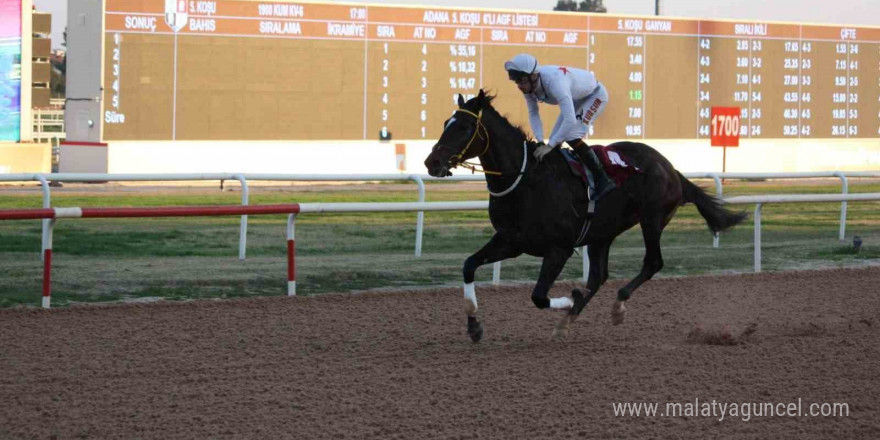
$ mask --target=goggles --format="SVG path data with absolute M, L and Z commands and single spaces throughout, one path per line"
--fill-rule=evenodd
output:
M 522 82 L 526 79 L 529 78 L 530 74 L 522 71 L 514 70 L 508 70 L 508 73 L 509 79 L 515 82 Z

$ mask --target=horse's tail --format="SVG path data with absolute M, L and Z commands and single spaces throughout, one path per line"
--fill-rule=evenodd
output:
M 747 218 L 747 213 L 743 211 L 737 213 L 727 210 L 723 205 L 722 201 L 706 193 L 704 189 L 696 185 L 676 171 L 682 184 L 683 197 L 683 201 L 693 203 L 697 208 L 699 212 L 706 221 L 710 230 L 714 233 L 724 231 L 738 224 Z

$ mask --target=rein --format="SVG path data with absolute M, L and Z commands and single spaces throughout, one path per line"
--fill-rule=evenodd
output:
M 528 160 L 527 151 L 527 145 L 525 139 L 523 142 L 523 161 L 521 169 L 516 179 L 512 185 L 505 190 L 497 193 L 490 190 L 488 190 L 488 180 L 487 183 L 487 189 L 491 196 L 498 197 L 502 197 L 510 193 L 517 187 L 521 180 L 525 172 Z
M 472 116 L 477 120 L 476 129 L 474 133 L 466 146 L 460 153 L 455 156 L 461 166 L 474 172 L 479 171 L 487 175 L 504 176 L 502 172 L 487 170 L 483 168 L 481 164 L 470 163 L 466 162 L 462 159 L 477 137 L 485 141 L 485 148 L 477 157 L 481 156 L 489 150 L 490 143 L 490 139 L 488 131 L 481 120 L 482 110 L 476 113 L 463 109 L 457 109 L 456 112 L 462 112 Z M 519 184 L 525 172 L 528 160 L 527 142 L 523 140 L 523 160 L 521 168 L 514 183 L 506 189 L 500 192 L 494 192 L 488 189 L 488 180 L 487 183 L 487 189 L 491 196 L 496 197 L 502 197 L 513 191 Z M 480 133 L 481 127 L 485 134 L 485 138 Z M 481 169 L 477 169 L 478 165 Z

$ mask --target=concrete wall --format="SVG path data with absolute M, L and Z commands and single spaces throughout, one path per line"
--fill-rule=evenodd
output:
M 0 142 L 0 174 L 17 173 L 47 173 L 51 172 L 51 145 L 47 144 L 35 144 L 27 143 L 23 144 L 15 143 L 6 143 Z
M 356 142 L 244 142 L 222 141 L 130 142 L 116 141 L 103 148 L 90 146 L 76 147 L 84 156 L 77 158 L 67 153 L 70 146 L 62 146 L 61 170 L 72 172 L 147 173 L 198 172 L 301 173 L 317 174 L 346 173 L 390 173 L 425 174 L 423 163 L 430 151 L 434 141 Z M 880 139 L 828 141 L 768 140 L 741 140 L 741 146 L 727 149 L 727 172 L 734 172 L 880 171 Z M 723 148 L 708 146 L 708 140 L 691 140 L 675 141 L 664 140 L 648 142 L 663 154 L 682 172 L 722 172 Z M 399 170 L 395 144 L 405 143 L 405 170 Z M 103 160 L 99 152 L 106 150 L 106 170 L 87 163 Z M 590 143 L 606 143 L 597 139 Z M 457 173 L 471 173 L 467 169 Z

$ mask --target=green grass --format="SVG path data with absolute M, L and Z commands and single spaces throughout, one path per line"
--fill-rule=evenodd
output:
M 249 216 L 247 260 L 238 261 L 239 217 L 128 219 L 59 219 L 54 231 L 53 306 L 87 302 L 161 298 L 177 300 L 277 295 L 286 293 L 285 215 Z M 486 242 L 493 233 L 486 211 L 426 212 L 422 258 L 413 257 L 416 213 L 303 214 L 297 218 L 297 291 L 301 295 L 356 291 L 367 289 L 460 284 L 462 261 Z M 762 218 L 763 271 L 873 264 L 880 264 L 880 202 L 850 202 L 847 215 L 847 241 L 838 241 L 840 203 L 764 205 Z M 702 219 L 692 206 L 682 207 L 663 235 L 664 277 L 752 271 L 753 258 L 752 220 L 721 236 L 721 249 L 712 249 L 712 239 Z M 0 307 L 39 306 L 42 271 L 39 252 L 41 230 L 39 221 L 1 221 L 0 226 Z M 208 188 L 150 191 L 121 188 L 108 193 L 98 185 L 84 189 L 65 188 L 53 191 L 52 206 L 145 206 L 239 204 L 241 192 Z M 325 202 L 412 202 L 418 197 L 413 185 L 343 185 L 336 187 L 252 187 L 250 204 Z M 610 274 L 612 279 L 631 278 L 638 272 L 644 252 L 639 228 L 622 233 L 611 250 Z M 824 184 L 801 185 L 726 181 L 725 195 L 808 193 L 839 193 L 840 184 L 830 179 Z M 488 195 L 481 185 L 466 185 L 460 190 L 449 184 L 428 184 L 427 200 L 486 200 Z M 526 256 L 502 263 L 503 281 L 535 281 L 540 267 L 540 259 Z M 0 209 L 41 207 L 40 190 L 0 190 Z M 575 255 L 567 264 L 560 279 L 581 279 L 581 257 Z M 849 192 L 880 192 L 880 183 L 852 181 Z M 491 281 L 492 269 L 487 266 L 477 271 L 477 282 Z M 860 251 L 855 253 L 850 242 L 855 234 L 865 240 Z M 737 206 L 752 214 L 755 206 Z

